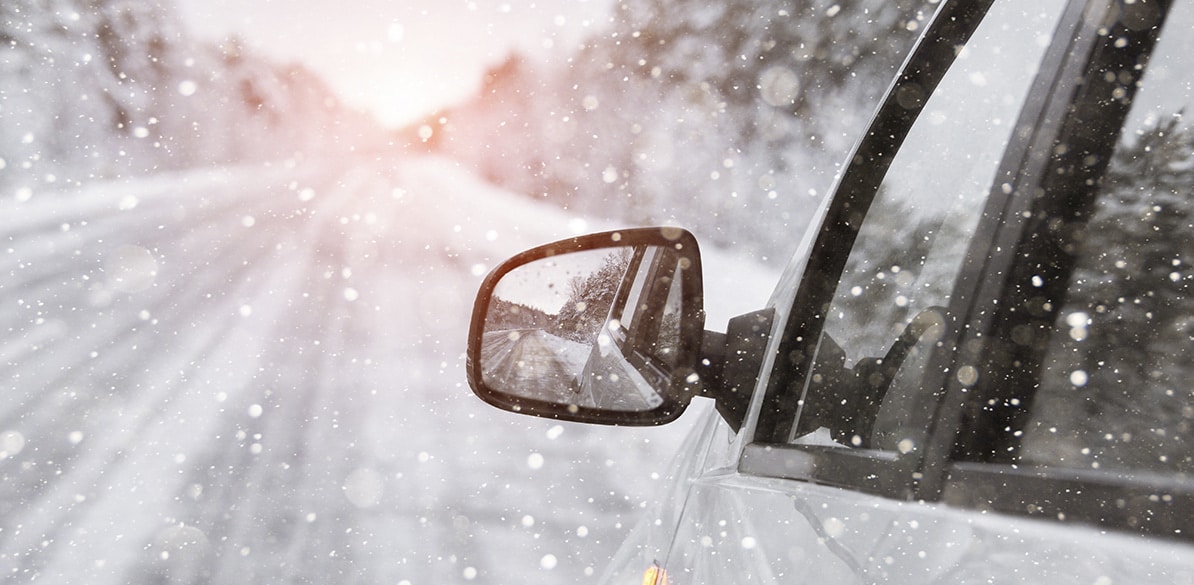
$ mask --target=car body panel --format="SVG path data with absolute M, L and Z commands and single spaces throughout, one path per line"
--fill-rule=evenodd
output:
M 945 584 L 1036 583 L 1087 585 L 1095 583 L 1189 583 L 1194 577 L 1191 546 L 1119 533 L 998 514 L 979 514 L 938 503 L 900 501 L 815 484 L 723 473 L 694 480 L 667 564 L 670 583 L 698 584 L 741 583 L 935 583 Z

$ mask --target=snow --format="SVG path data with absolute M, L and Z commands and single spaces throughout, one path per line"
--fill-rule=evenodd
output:
M 593 582 L 657 485 L 666 481 L 670 457 L 706 405 L 698 405 L 670 427 L 639 429 L 584 426 L 504 413 L 480 403 L 464 384 L 464 342 L 474 294 L 484 272 L 520 249 L 608 225 L 493 188 L 449 161 L 394 153 L 317 163 L 258 165 L 170 173 L 0 199 L 0 386 L 6 399 L 0 406 L 0 572 L 20 580 L 60 583 L 349 581 L 403 583 L 456 582 Z M 706 249 L 707 297 L 713 329 L 733 314 L 762 307 L 779 275 L 715 249 Z
M 322 156 L 352 148 L 365 148 L 385 142 L 374 121 L 342 105 L 330 87 L 303 65 L 274 63 L 248 50 L 240 39 L 228 39 L 219 44 L 196 42 L 171 0 L 144 2 L 133 0 L 6 0 L 0 11 L 0 151 L 0 195 L 16 194 L 26 198 L 41 190 L 52 192 L 100 178 L 110 179 L 208 165 Z

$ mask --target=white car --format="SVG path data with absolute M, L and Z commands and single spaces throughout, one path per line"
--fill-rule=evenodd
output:
M 559 419 L 620 425 L 667 423 L 696 396 L 714 400 L 717 407 L 687 441 L 669 488 L 610 565 L 605 583 L 980 583 L 1194 583 L 1194 295 L 1194 126 L 1184 117 L 1194 95 L 1194 2 L 1152 0 L 942 1 L 853 151 L 831 197 L 821 207 L 767 306 L 726 323 L 704 323 L 699 246 L 689 233 L 673 228 L 627 230 L 586 236 L 531 250 L 496 268 L 481 286 L 470 335 L 469 382 L 478 396 L 504 409 Z M 679 274 L 643 284 L 632 268 L 615 287 L 623 312 L 606 311 L 567 368 L 523 360 L 517 377 L 488 377 L 480 341 L 496 327 L 485 319 L 497 291 L 545 257 L 558 272 L 542 272 L 542 285 L 562 286 L 593 273 L 592 255 L 608 256 L 611 248 L 627 254 L 667 251 Z M 633 398 L 611 407 L 541 390 L 572 388 L 599 344 L 622 323 L 674 319 L 663 360 L 659 336 L 619 340 L 619 350 L 638 375 L 605 375 L 601 391 Z M 558 320 L 563 307 L 542 305 L 544 320 Z

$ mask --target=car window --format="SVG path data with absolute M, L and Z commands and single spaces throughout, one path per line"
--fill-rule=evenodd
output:
M 682 289 L 682 279 L 672 277 L 666 289 L 666 293 L 654 335 L 655 339 L 648 348 L 648 352 L 651 357 L 670 368 L 675 366 L 681 333 Z M 680 269 L 672 265 L 673 275 Z
M 680 315 L 682 308 L 682 280 L 674 277 L 680 269 L 676 256 L 660 249 L 652 247 L 643 255 L 630 282 L 630 291 L 620 313 L 619 332 L 631 345 L 622 349 L 628 354 L 634 352 L 663 366 L 674 366 L 680 338 Z M 647 287 L 647 283 L 662 283 L 663 286 Z
M 1087 469 L 1194 472 L 1194 389 L 1190 385 L 1194 347 L 1194 300 L 1189 293 L 1194 261 L 1194 130 L 1186 113 L 1194 104 L 1194 40 L 1188 33 L 1194 25 L 1194 12 L 1188 2 L 1175 6 L 1153 54 L 1105 176 L 1091 218 L 1078 241 L 1076 263 L 1043 360 L 1039 386 L 1022 439 L 1021 462 Z
M 812 367 L 800 390 L 798 417 L 788 438 L 790 442 L 878 448 L 909 453 L 922 443 L 926 421 L 919 418 L 936 398 L 932 390 L 919 388 L 930 351 L 944 332 L 948 318 L 946 310 L 971 237 L 979 221 L 1004 150 L 1061 9 L 1062 2 L 1019 1 L 995 5 L 935 91 L 907 137 L 866 214 L 853 220 L 862 222 L 826 315 L 825 326 L 815 347 Z M 1037 28 L 1010 25 L 1027 19 L 1047 24 Z
M 619 318 L 616 328 L 611 325 L 611 330 L 615 330 L 618 334 L 620 341 L 624 340 L 628 332 L 634 324 L 635 317 L 642 302 L 641 297 L 644 291 L 651 263 L 657 252 L 657 248 L 649 248 L 641 252 L 637 253 L 630 263 L 627 276 L 627 282 L 623 282 L 623 286 L 629 286 L 627 295 L 617 313 Z

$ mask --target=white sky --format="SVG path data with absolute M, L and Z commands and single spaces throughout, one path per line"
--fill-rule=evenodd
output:
M 540 56 L 563 53 L 585 35 L 605 28 L 614 0 L 176 0 L 189 29 L 202 38 L 220 40 L 235 32 L 245 39 L 249 46 L 282 62 L 302 61 L 326 79 L 349 105 L 373 111 L 385 125 L 396 126 L 413 121 L 439 107 L 464 99 L 478 87 L 484 70 L 504 59 L 513 47 Z
M 526 305 L 553 315 L 559 313 L 568 298 L 571 280 L 576 277 L 586 277 L 598 271 L 612 250 L 607 248 L 575 252 L 539 260 L 515 269 L 504 276 L 495 289 L 494 295 L 505 300 Z

